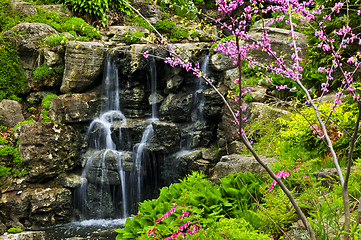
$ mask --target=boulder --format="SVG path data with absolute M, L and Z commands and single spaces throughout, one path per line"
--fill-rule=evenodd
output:
M 58 68 L 63 68 L 65 67 L 64 56 L 65 52 L 65 48 L 63 45 L 59 45 L 51 48 L 47 47 L 46 46 L 43 50 L 44 64 L 48 65 L 49 67 L 53 69 Z
M 46 5 L 37 5 L 38 7 L 44 11 L 49 12 L 53 12 L 57 13 L 61 16 L 71 16 L 72 14 L 70 10 L 65 6 L 62 4 L 48 4 Z
M 15 233 L 7 233 L 1 236 L 0 235 L 0 240 L 39 240 L 46 240 L 48 239 L 47 234 L 45 231 L 23 231 L 25 232 Z
M 145 36 L 145 37 L 150 34 L 149 30 L 143 27 L 139 26 L 111 26 L 110 25 L 109 30 L 107 33 L 108 39 L 113 42 L 124 42 L 126 38 L 126 36 L 130 33 L 140 32 L 144 34 Z
M 179 129 L 176 124 L 172 123 L 156 121 L 152 122 L 152 123 L 154 131 L 154 139 L 156 147 L 158 152 L 167 153 L 173 152 L 180 147 L 180 133 Z
M 22 105 L 18 102 L 13 100 L 3 99 L 0 103 L 0 125 L 5 126 L 11 128 L 13 127 L 24 120 L 24 117 L 22 113 Z
M 120 95 L 119 102 L 121 107 L 122 105 L 122 111 L 126 117 L 135 118 L 140 118 L 144 117 L 145 111 L 148 106 L 148 100 L 145 93 L 144 86 L 139 85 L 132 88 L 121 88 L 119 92 L 119 97 Z
M 77 94 L 64 94 L 53 98 L 50 102 L 49 112 L 49 116 L 52 120 L 57 121 L 64 123 L 70 123 L 85 122 L 93 120 L 97 116 L 99 115 L 101 103 L 102 101 L 99 96 L 95 93 L 81 93 Z
M 79 151 L 80 141 L 78 134 L 73 127 L 50 122 L 32 122 L 34 123 L 24 124 L 16 130 L 15 136 L 19 141 L 19 153 L 24 165 L 31 166 L 28 176 L 30 181 L 35 182 L 42 182 L 55 177 L 61 173 L 71 170 L 80 165 Z
M 101 77 L 103 66 L 104 56 L 105 58 L 104 50 L 104 46 L 102 43 L 94 42 L 81 42 L 77 41 L 73 42 L 72 41 L 67 44 L 66 48 L 65 57 L 65 66 L 62 84 L 60 89 L 62 93 L 67 93 L 71 92 L 74 93 L 78 92 L 82 92 L 91 88 L 96 84 L 101 82 Z
M 39 14 L 38 13 L 35 5 L 31 3 L 22 1 L 20 0 L 13 0 L 11 1 L 10 2 L 10 6 L 12 10 L 21 15 L 28 16 Z
M 218 53 L 211 55 L 209 64 L 210 68 L 216 71 L 223 72 L 221 71 L 226 71 L 234 68 L 234 60 L 229 58 L 230 57 L 226 55 L 223 53 Z
M 162 119 L 168 120 L 176 122 L 187 122 L 191 121 L 191 115 L 193 104 L 193 95 L 191 94 L 184 93 L 180 93 L 178 94 L 169 94 L 165 99 L 160 107 L 159 111 Z
M 225 177 L 230 174 L 234 174 L 240 172 L 244 173 L 249 172 L 256 174 L 260 174 L 264 175 L 267 174 L 266 170 L 255 160 L 253 156 L 250 155 L 233 154 L 229 155 L 224 155 L 211 171 L 210 176 L 210 181 L 219 181 L 219 179 Z M 260 156 L 263 161 L 270 167 L 274 164 L 277 160 L 273 158 L 269 158 L 264 156 Z
M 20 23 L 4 33 L 5 38 L 14 44 L 19 53 L 20 58 L 23 64 L 24 69 L 32 70 L 36 66 L 39 55 L 39 42 L 48 36 L 58 32 L 53 28 L 47 24 L 39 23 L 28 23 Z
M 154 24 L 160 21 L 161 19 L 161 11 L 159 6 L 155 4 L 150 3 L 149 1 L 143 0 L 132 0 L 132 6 L 138 9 L 143 16 L 152 24 Z
M 280 53 L 284 56 L 285 63 L 289 63 L 293 64 L 293 59 L 292 61 L 291 56 L 294 51 L 290 46 L 292 40 L 289 34 L 289 30 L 285 29 L 276 28 L 270 27 L 265 27 L 269 31 L 268 33 L 269 39 L 270 37 L 272 51 Z M 274 56 L 271 56 L 266 52 L 261 49 L 254 49 L 249 52 L 250 55 L 258 61 L 269 64 L 275 61 Z M 299 53 L 299 57 L 304 58 L 307 53 L 304 49 L 307 49 L 307 38 L 303 33 L 295 33 L 299 38 L 297 41 L 297 46 L 301 48 L 303 52 Z M 255 39 L 257 40 L 261 39 L 262 33 L 262 27 L 257 27 L 250 30 L 251 39 Z M 279 57 L 281 56 L 276 56 Z
M 48 188 L 28 189 L 31 196 L 30 203 L 30 220 L 34 225 L 39 226 L 47 226 L 52 225 L 69 222 L 71 220 L 72 212 L 71 204 L 72 202 L 72 192 L 68 189 L 54 187 L 56 188 Z
M 56 185 L 59 185 L 66 188 L 75 189 L 81 186 L 81 184 L 85 182 L 86 180 L 86 179 L 76 174 L 72 173 L 62 173 L 55 179 Z

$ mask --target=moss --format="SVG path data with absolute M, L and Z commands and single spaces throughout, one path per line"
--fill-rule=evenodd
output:
M 18 53 L 11 44 L 12 43 L 7 42 L 2 38 L 0 38 L 0 97 L 0 101 L 5 98 L 10 99 L 17 100 L 21 100 L 17 95 L 24 93 L 27 87 L 27 83 L 24 71 L 22 67 Z

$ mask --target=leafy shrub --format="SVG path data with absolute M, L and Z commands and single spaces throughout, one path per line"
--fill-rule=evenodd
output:
M 182 17 L 193 19 L 198 15 L 195 14 L 199 11 L 198 10 L 196 6 L 192 0 L 169 0 L 171 1 L 166 0 L 165 1 L 161 1 L 160 4 L 161 10 L 164 11 L 171 9 L 176 14 Z
M 163 30 L 167 31 L 171 30 L 175 27 L 175 23 L 167 19 L 165 20 L 163 20 L 158 22 L 153 26 L 158 30 Z
M 4 175 L 8 175 L 12 173 L 10 172 L 11 168 L 0 165 L 0 182 L 1 184 L 1 179 Z
M 129 15 L 133 12 L 132 11 L 123 1 L 109 0 L 88 1 L 86 0 L 64 0 L 64 3 L 69 5 L 73 11 L 78 12 L 84 12 L 96 17 L 102 21 L 102 26 L 106 26 L 107 21 L 108 17 L 108 11 L 114 9 L 126 14 Z
M 21 100 L 17 95 L 24 93 L 27 87 L 27 83 L 20 59 L 17 52 L 13 47 L 10 42 L 6 42 L 5 40 L 0 37 L 0 57 L 1 55 L 0 62 L 0 101 L 5 98 L 17 100 Z
M 141 239 L 147 239 L 149 230 L 165 236 L 171 235 L 181 227 L 185 220 L 190 222 L 200 228 L 206 229 L 221 219 L 227 217 L 232 216 L 243 217 L 244 213 L 253 208 L 253 198 L 249 197 L 249 192 L 254 193 L 256 198 L 260 197 L 259 190 L 259 179 L 250 173 L 246 174 L 239 173 L 222 179 L 222 187 L 209 182 L 205 179 L 203 174 L 195 172 L 179 182 L 161 189 L 158 199 L 147 200 L 139 204 L 139 214 L 132 219 L 127 219 L 124 229 L 117 229 L 118 234 L 117 239 L 136 239 L 138 236 Z M 172 209 L 173 203 L 182 208 L 176 209 L 163 220 L 165 213 Z M 184 211 L 189 213 L 182 221 L 178 220 Z

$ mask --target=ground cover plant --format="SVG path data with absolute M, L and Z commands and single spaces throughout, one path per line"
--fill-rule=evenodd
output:
M 358 136 L 361 107 L 360 96 L 356 89 L 356 83 L 359 78 L 361 54 L 357 47 L 360 43 L 360 29 L 354 22 L 361 14 L 360 4 L 356 1 L 330 1 L 324 5 L 320 2 L 308 1 L 304 2 L 294 1 L 230 1 L 216 0 L 218 10 L 231 21 L 224 21 L 220 18 L 214 21 L 236 37 L 218 43 L 214 50 L 231 57 L 239 70 L 239 78 L 235 79 L 235 83 L 239 85 L 239 95 L 236 99 L 240 104 L 240 111 L 233 111 L 224 97 L 220 96 L 233 115 L 234 123 L 239 126 L 239 137 L 255 158 L 275 181 L 272 185 L 281 188 L 295 209 L 295 211 L 307 230 L 310 239 L 327 238 L 331 236 L 341 236 L 345 239 L 357 238 L 361 211 L 350 208 L 352 202 L 349 190 L 353 184 L 351 168 L 355 159 L 354 151 Z M 333 197 L 327 197 L 322 201 L 315 201 L 318 191 L 313 191 L 314 200 L 310 191 L 308 196 L 312 199 L 314 210 L 313 219 L 307 218 L 296 199 L 297 192 L 293 192 L 292 185 L 287 187 L 282 178 L 286 179 L 291 175 L 287 170 L 282 170 L 276 174 L 264 163 L 253 147 L 247 136 L 243 124 L 244 120 L 243 113 L 246 109 L 241 100 L 248 90 L 243 89 L 242 66 L 245 61 L 250 68 L 264 69 L 267 79 L 261 79 L 260 83 L 265 81 L 275 87 L 276 91 L 298 92 L 299 102 L 293 106 L 296 112 L 306 119 L 309 130 L 305 133 L 308 137 L 304 151 L 312 145 L 323 150 L 318 154 L 323 158 L 326 151 L 337 173 L 338 190 Z M 273 22 L 280 22 L 288 26 L 290 39 L 291 59 L 286 61 L 285 56 L 273 50 L 268 27 L 272 27 Z M 177 52 L 175 47 L 163 36 L 158 32 L 159 40 L 168 50 L 171 55 L 164 61 L 172 66 L 179 66 L 202 78 L 217 91 L 213 85 L 213 81 L 201 72 L 198 65 L 183 59 Z M 302 22 L 309 24 L 309 36 L 313 36 L 312 49 L 312 57 L 302 59 L 300 53 L 305 50 L 298 46 L 298 34 L 294 29 Z M 348 130 L 339 124 L 336 112 L 345 102 L 343 96 L 347 95 L 356 109 L 356 115 L 343 123 L 351 124 Z M 256 21 L 264 18 L 267 14 L 274 17 L 261 21 L 262 36 L 260 40 L 251 39 L 249 33 L 250 26 Z M 349 137 L 350 141 L 344 141 L 343 145 L 348 145 L 349 149 L 340 154 L 337 150 L 337 139 L 333 139 L 339 131 L 344 131 Z M 271 64 L 252 58 L 248 52 L 254 49 L 259 49 L 271 56 L 274 60 Z M 327 107 L 327 111 L 321 108 L 323 98 L 330 90 L 336 90 L 336 98 Z M 304 67 L 305 63 L 317 70 L 317 75 L 314 71 L 304 74 Z M 304 175 L 302 179 L 306 179 L 305 187 L 312 180 L 312 176 Z M 309 108 L 312 116 L 302 113 L 301 107 Z M 342 171 L 340 165 L 343 158 L 346 163 L 346 171 Z M 294 138 L 302 138 L 306 136 L 298 131 Z M 345 219 L 343 223 L 338 222 L 343 214 Z M 312 184 L 310 188 L 316 190 L 317 184 Z M 325 188 L 324 192 L 337 191 Z M 336 215 L 328 214 L 337 209 Z M 246 41 L 240 46 L 240 41 Z M 309 191 L 307 186 L 303 191 Z M 144 57 L 149 55 L 146 51 Z M 294 169 L 299 169 L 298 164 Z M 326 226 L 326 232 L 322 231 Z M 351 221 L 352 216 L 356 218 Z M 328 227 L 332 227 L 332 231 Z

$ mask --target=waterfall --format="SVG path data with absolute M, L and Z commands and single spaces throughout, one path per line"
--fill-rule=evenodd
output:
M 186 140 L 180 148 L 184 151 L 183 154 L 187 153 L 187 151 L 195 147 L 200 147 L 201 143 L 195 143 L 194 136 L 194 131 L 202 131 L 202 129 L 198 129 L 204 127 L 205 122 L 204 119 L 204 108 L 205 102 L 204 91 L 206 88 L 205 82 L 203 78 L 196 78 L 195 83 L 193 87 L 193 105 L 191 115 L 192 124 L 188 131 L 189 135 L 186 138 Z M 205 55 L 201 61 L 200 70 L 208 76 L 209 55 Z
M 102 88 L 102 92 L 104 99 L 101 109 L 101 114 L 90 123 L 86 136 L 88 143 L 88 149 L 85 155 L 86 160 L 82 174 L 83 184 L 76 190 L 74 204 L 81 219 L 87 219 L 124 218 L 129 217 L 131 213 L 135 213 L 137 202 L 141 201 L 144 192 L 143 185 L 144 181 L 143 176 L 148 170 L 150 165 L 152 173 L 147 175 L 156 175 L 157 165 L 153 163 L 155 158 L 147 149 L 147 143 L 153 136 L 153 122 L 158 121 L 157 116 L 157 93 L 156 95 L 157 84 L 156 61 L 151 57 L 149 64 L 150 95 L 149 100 L 151 107 L 151 118 L 142 135 L 141 141 L 134 145 L 133 149 L 125 149 L 127 145 L 122 135 L 126 131 L 123 129 L 127 124 L 127 119 L 120 110 L 121 108 L 119 101 L 119 86 L 118 71 L 114 59 L 108 54 L 104 64 L 104 70 Z M 131 166 L 126 166 L 126 163 L 131 163 Z M 157 178 L 153 177 L 156 183 Z

